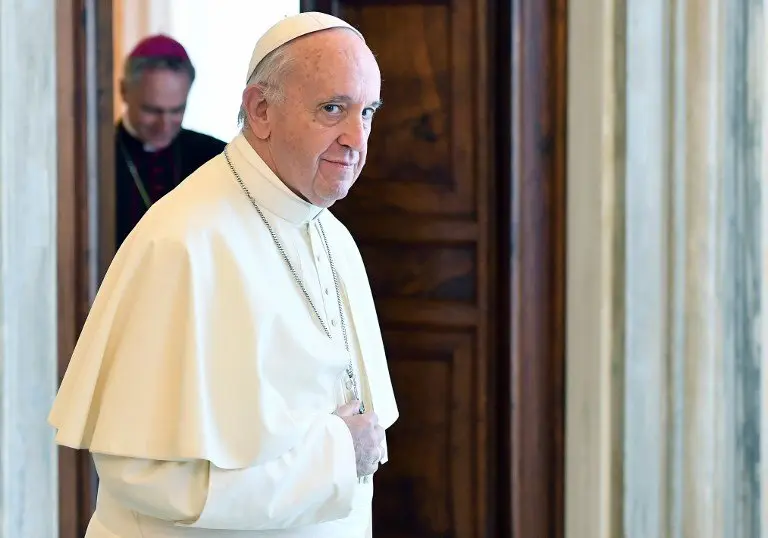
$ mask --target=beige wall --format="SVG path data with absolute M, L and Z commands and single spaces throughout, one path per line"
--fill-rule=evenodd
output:
M 123 62 L 127 52 L 124 45 L 124 31 L 123 27 L 124 9 L 124 0 L 113 0 L 113 23 L 112 27 L 113 37 L 113 63 L 114 69 L 113 84 L 114 92 L 113 96 L 114 102 L 114 117 L 116 121 L 122 113 L 122 103 L 119 90 L 122 71 Z
M 124 58 L 139 40 L 153 33 L 164 32 L 179 40 L 186 48 L 197 71 L 197 78 L 191 90 L 184 122 L 185 127 L 200 131 L 227 141 L 239 132 L 237 120 L 246 71 L 254 45 L 262 33 L 283 17 L 299 12 L 299 0 L 275 0 L 268 2 L 248 0 L 229 0 L 217 3 L 205 0 L 115 0 L 113 7 L 114 31 L 115 77 L 116 89 L 121 75 Z M 118 91 L 115 95 L 115 115 L 121 114 L 123 106 Z
M 114 98 L 115 116 L 116 120 L 122 113 L 122 103 L 119 92 L 119 81 L 122 77 L 123 62 L 126 56 L 139 40 L 151 33 L 157 28 L 162 28 L 169 24 L 170 10 L 169 0 L 113 0 L 113 29 L 114 73 L 115 91 Z
M 624 100 L 622 66 L 624 28 L 618 3 L 589 0 L 571 0 L 569 4 L 568 115 L 567 288 L 566 518 L 566 538 L 611 538 L 621 536 L 623 405 L 623 361 L 624 328 L 622 323 L 624 271 L 624 200 L 623 159 Z

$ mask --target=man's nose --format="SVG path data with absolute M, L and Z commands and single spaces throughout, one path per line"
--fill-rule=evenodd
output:
M 344 146 L 355 150 L 359 152 L 363 151 L 367 142 L 368 132 L 367 124 L 363 118 L 359 116 L 351 116 L 344 122 L 344 130 L 339 139 L 339 143 Z
M 163 130 L 166 130 L 170 128 L 173 123 L 173 119 L 174 115 L 170 113 L 163 113 L 160 117 L 160 123 Z

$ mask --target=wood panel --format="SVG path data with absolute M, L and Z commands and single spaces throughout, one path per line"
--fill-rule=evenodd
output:
M 112 99 L 111 24 L 110 2 L 99 0 L 61 0 L 57 5 L 57 85 L 59 94 L 57 120 L 58 146 L 58 258 L 59 376 L 63 376 L 93 298 L 107 259 L 113 234 L 99 225 L 101 216 L 113 210 L 111 185 L 113 181 Z M 88 452 L 61 448 L 59 454 L 60 538 L 82 538 L 94 507 L 96 491 L 96 476 Z
M 331 11 L 360 29 L 376 55 L 383 75 L 382 98 L 385 103 L 374 122 L 366 168 L 348 197 L 332 208 L 355 236 L 367 267 L 380 317 L 401 417 L 389 433 L 391 460 L 378 474 L 374 504 L 375 534 L 381 538 L 478 537 L 496 533 L 494 483 L 496 467 L 491 441 L 495 410 L 490 401 L 492 360 L 497 351 L 493 328 L 495 232 L 493 157 L 489 94 L 488 7 L 484 0 L 465 0 L 461 2 L 388 1 L 368 2 L 342 1 L 319 3 L 304 8 Z
M 511 189 L 511 267 L 504 272 L 511 276 L 511 336 L 512 430 L 511 441 L 513 458 L 510 473 L 512 488 L 512 535 L 516 537 L 543 537 L 560 538 L 564 535 L 565 279 L 566 98 L 567 0 L 512 0 L 511 5 L 511 91 Z
M 479 504 L 486 497 L 477 498 L 478 488 L 473 484 L 478 475 L 475 465 L 478 433 L 476 387 L 478 380 L 474 370 L 477 343 L 476 330 L 470 329 L 449 331 L 429 330 L 388 330 L 384 332 L 390 358 L 390 370 L 396 385 L 399 405 L 402 411 L 400 422 L 392 429 L 388 440 L 394 457 L 376 476 L 375 533 L 378 537 L 392 536 L 414 538 L 461 536 L 484 536 Z
M 349 197 L 333 207 L 360 244 L 374 291 L 402 417 L 390 433 L 391 462 L 380 472 L 374 506 L 376 532 L 381 537 L 481 536 L 555 538 L 563 537 L 565 158 L 565 0 L 462 0 L 321 0 L 303 3 L 302 8 L 337 14 L 361 29 L 378 59 L 384 78 L 382 93 L 385 106 L 377 116 L 370 142 L 368 166 Z
M 83 207 L 82 195 L 78 191 L 79 162 L 75 157 L 78 137 L 76 99 L 76 85 L 77 73 L 83 69 L 76 64 L 77 46 L 74 38 L 76 21 L 74 8 L 75 0 L 61 0 L 57 5 L 57 83 L 58 97 L 57 104 L 58 202 L 57 228 L 58 258 L 58 344 L 59 350 L 58 365 L 59 377 L 63 376 L 69 356 L 76 342 L 78 328 L 75 320 L 79 318 L 78 297 L 80 275 L 78 264 L 81 248 L 80 224 L 78 217 L 78 207 Z M 82 455 L 68 449 L 59 449 L 59 538 L 75 538 L 85 535 L 79 527 L 80 495 L 78 490 L 82 465 Z

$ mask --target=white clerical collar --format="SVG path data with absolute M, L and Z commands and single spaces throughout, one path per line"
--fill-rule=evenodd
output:
M 267 165 L 252 147 L 241 132 L 228 146 L 229 153 L 234 165 L 256 200 L 260 205 L 279 217 L 296 225 L 305 224 L 315 219 L 324 209 L 309 203 L 298 196 L 287 187 Z
M 159 151 L 149 144 L 142 141 L 138 134 L 136 130 L 131 123 L 127 115 L 128 114 L 124 114 L 121 119 L 123 126 L 130 135 L 137 140 L 142 143 L 142 147 L 145 152 L 149 153 L 153 153 Z

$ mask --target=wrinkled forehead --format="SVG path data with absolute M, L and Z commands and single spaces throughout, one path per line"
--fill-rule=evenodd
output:
M 333 29 L 311 35 L 294 43 L 292 52 L 295 61 L 294 78 L 292 82 L 307 90 L 322 94 L 359 96 L 363 100 L 375 100 L 379 98 L 381 77 L 378 65 L 373 54 L 360 37 L 348 29 Z
M 144 71 L 141 75 L 132 85 L 142 89 L 144 91 L 169 91 L 188 90 L 191 86 L 191 80 L 187 74 L 179 71 L 161 68 L 155 68 Z
M 152 70 L 144 73 L 139 81 L 127 92 L 141 100 L 143 104 L 170 109 L 177 108 L 185 104 L 190 87 L 189 79 L 185 74 L 168 70 Z

